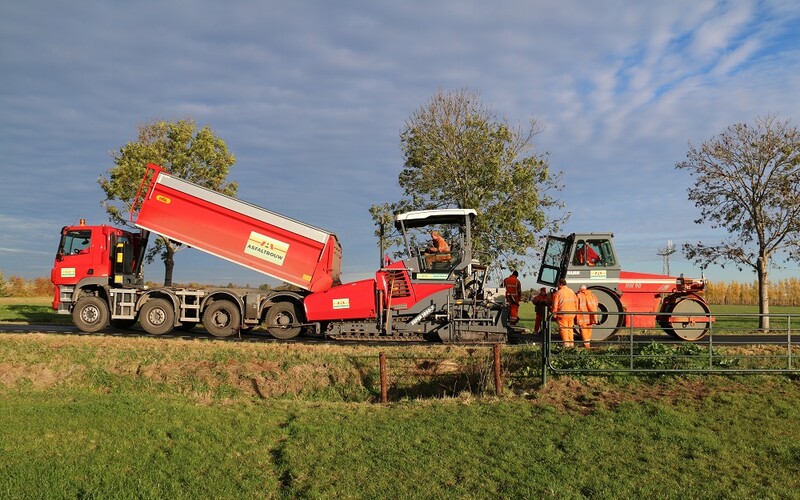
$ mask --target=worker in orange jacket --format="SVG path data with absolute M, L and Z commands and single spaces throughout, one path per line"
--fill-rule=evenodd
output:
M 559 333 L 565 347 L 574 347 L 574 334 L 573 330 L 575 322 L 575 313 L 578 309 L 578 303 L 576 294 L 567 286 L 565 279 L 559 280 L 559 287 L 553 296 L 553 301 L 551 309 L 558 325 L 559 329 Z
M 425 253 L 433 254 L 434 253 L 442 253 L 449 252 L 450 248 L 448 244 L 439 231 L 435 230 L 430 231 L 431 241 L 432 239 L 430 246 L 426 249 Z
M 506 300 L 509 305 L 509 324 L 516 325 L 519 320 L 518 314 L 521 295 L 521 284 L 518 278 L 518 271 L 514 270 L 511 275 L 503 280 L 503 285 L 505 288 L 505 296 Z
M 580 329 L 581 337 L 586 348 L 590 347 L 590 342 L 592 335 L 592 325 L 597 324 L 598 317 L 595 313 L 598 311 L 599 303 L 597 297 L 583 284 L 577 293 L 578 309 L 584 314 L 578 314 L 576 318 L 577 323 Z
M 430 234 L 431 238 L 431 243 L 425 250 L 425 259 L 429 267 L 433 262 L 449 262 L 451 258 L 450 253 L 450 247 L 446 240 L 442 236 L 440 232 L 436 230 L 432 230 Z
M 535 314 L 535 318 L 534 333 L 540 333 L 546 309 L 550 304 L 551 298 L 547 293 L 546 288 L 541 288 L 539 293 L 531 299 L 534 306 Z
M 593 266 L 599 263 L 600 259 L 598 255 L 591 246 L 586 244 L 585 242 L 581 242 L 578 246 L 576 253 L 576 258 L 578 263 Z

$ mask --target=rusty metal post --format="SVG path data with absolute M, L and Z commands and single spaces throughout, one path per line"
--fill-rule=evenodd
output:
M 381 403 L 388 403 L 387 379 L 386 356 L 384 352 L 380 352 L 379 355 L 380 379 L 381 393 Z
M 500 343 L 495 343 L 493 347 L 494 361 L 494 373 L 496 393 L 498 396 L 502 395 L 502 386 L 500 364 Z

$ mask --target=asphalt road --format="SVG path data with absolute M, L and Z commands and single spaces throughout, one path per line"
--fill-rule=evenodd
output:
M 91 334 L 79 331 L 75 326 L 67 325 L 0 323 L 0 333 L 18 334 L 35 333 L 57 334 L 61 335 L 147 337 L 152 336 L 140 329 L 123 329 L 107 328 L 100 332 Z M 221 338 L 212 336 L 200 328 L 189 332 L 177 330 L 160 336 L 158 338 L 201 339 L 223 341 L 246 342 L 286 342 L 275 339 L 266 332 L 257 330 L 235 336 Z M 787 334 L 754 335 L 730 334 L 715 334 L 712 340 L 714 345 L 787 345 Z M 650 342 L 672 343 L 678 344 L 687 342 L 664 334 L 659 335 L 634 335 L 635 343 Z M 540 335 L 518 334 L 509 336 L 509 344 L 540 344 L 543 339 Z M 315 336 L 303 335 L 289 342 L 306 342 L 310 343 L 335 342 L 347 344 L 354 343 L 354 341 L 331 341 Z M 628 343 L 628 337 L 617 337 L 604 342 Z M 791 337 L 791 346 L 800 345 L 800 334 Z M 699 345 L 708 344 L 709 336 L 694 342 Z M 364 342 L 370 345 L 374 342 Z M 397 342 L 407 344 L 409 342 Z

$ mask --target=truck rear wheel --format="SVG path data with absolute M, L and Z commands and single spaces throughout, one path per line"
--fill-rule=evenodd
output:
M 143 305 L 139 314 L 139 319 L 141 327 L 148 333 L 154 335 L 160 335 L 170 332 L 173 328 L 175 313 L 171 303 L 165 299 L 161 298 L 151 298 Z
M 227 337 L 232 335 L 238 331 L 241 324 L 241 316 L 237 305 L 230 301 L 226 300 L 218 300 L 209 305 L 203 313 L 203 324 L 207 331 L 212 335 L 218 337 Z
M 266 323 L 267 329 L 272 336 L 281 340 L 288 340 L 294 338 L 300 333 L 301 329 L 299 325 L 298 315 L 295 306 L 289 302 L 278 302 L 269 308 L 266 317 Z
M 87 296 L 79 299 L 75 305 L 72 312 L 73 323 L 82 331 L 88 333 L 95 333 L 107 327 L 109 323 L 109 311 L 108 306 L 104 300 L 95 296 Z

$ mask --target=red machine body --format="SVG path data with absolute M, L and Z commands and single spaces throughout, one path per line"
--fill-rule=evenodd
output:
M 376 279 L 369 279 L 336 286 L 322 292 L 313 293 L 304 299 L 306 316 L 309 321 L 330 321 L 372 318 L 379 316 L 381 312 L 393 308 L 399 310 L 412 310 L 414 306 L 437 293 L 452 289 L 452 283 L 416 283 L 411 286 L 408 271 L 404 270 L 402 262 L 397 262 L 376 273 Z
M 263 324 L 269 333 L 279 339 L 290 339 L 304 330 L 342 339 L 363 338 L 417 340 L 437 338 L 445 342 L 503 342 L 509 330 L 505 306 L 485 286 L 488 269 L 472 257 L 471 229 L 476 212 L 470 209 L 445 209 L 410 212 L 395 215 L 395 227 L 403 236 L 407 257 L 394 263 L 387 259 L 372 279 L 341 284 L 342 249 L 335 234 L 219 193 L 169 174 L 157 165 L 148 164 L 129 218 L 142 231 L 139 235 L 106 226 L 64 228 L 52 274 L 55 291 L 53 307 L 71 316 L 81 331 L 96 332 L 111 324 L 125 329 L 138 322 L 145 331 L 158 336 L 175 328 L 190 329 L 201 322 L 211 335 L 228 336 Z M 296 286 L 264 290 L 243 290 L 145 286 L 141 265 L 151 232 Z M 425 255 L 423 240 L 432 228 L 450 235 L 453 247 L 449 251 Z
M 620 271 L 618 282 L 613 287 L 619 291 L 619 297 L 624 311 L 632 313 L 652 313 L 650 314 L 634 314 L 626 316 L 625 326 L 631 326 L 635 328 L 654 328 L 659 326 L 656 313 L 663 312 L 666 303 L 674 305 L 674 300 L 678 298 L 682 300 L 687 298 L 705 303 L 702 297 L 704 283 L 700 280 L 695 280 L 665 275 Z
M 649 329 L 659 327 L 669 334 L 687 340 L 697 340 L 705 335 L 713 318 L 703 296 L 704 280 L 656 274 L 623 271 L 614 248 L 612 233 L 574 233 L 565 237 L 549 236 L 538 278 L 539 283 L 556 287 L 562 278 L 576 292 L 581 286 L 585 286 L 597 296 L 600 310 L 603 314 L 600 323 L 593 328 L 593 340 L 602 340 L 612 337 L 624 328 Z
M 139 227 L 310 291 L 323 291 L 340 282 L 342 250 L 338 240 L 334 234 L 265 209 L 199 186 L 169 174 L 156 165 L 150 164 L 136 199 L 142 198 L 134 223 Z

